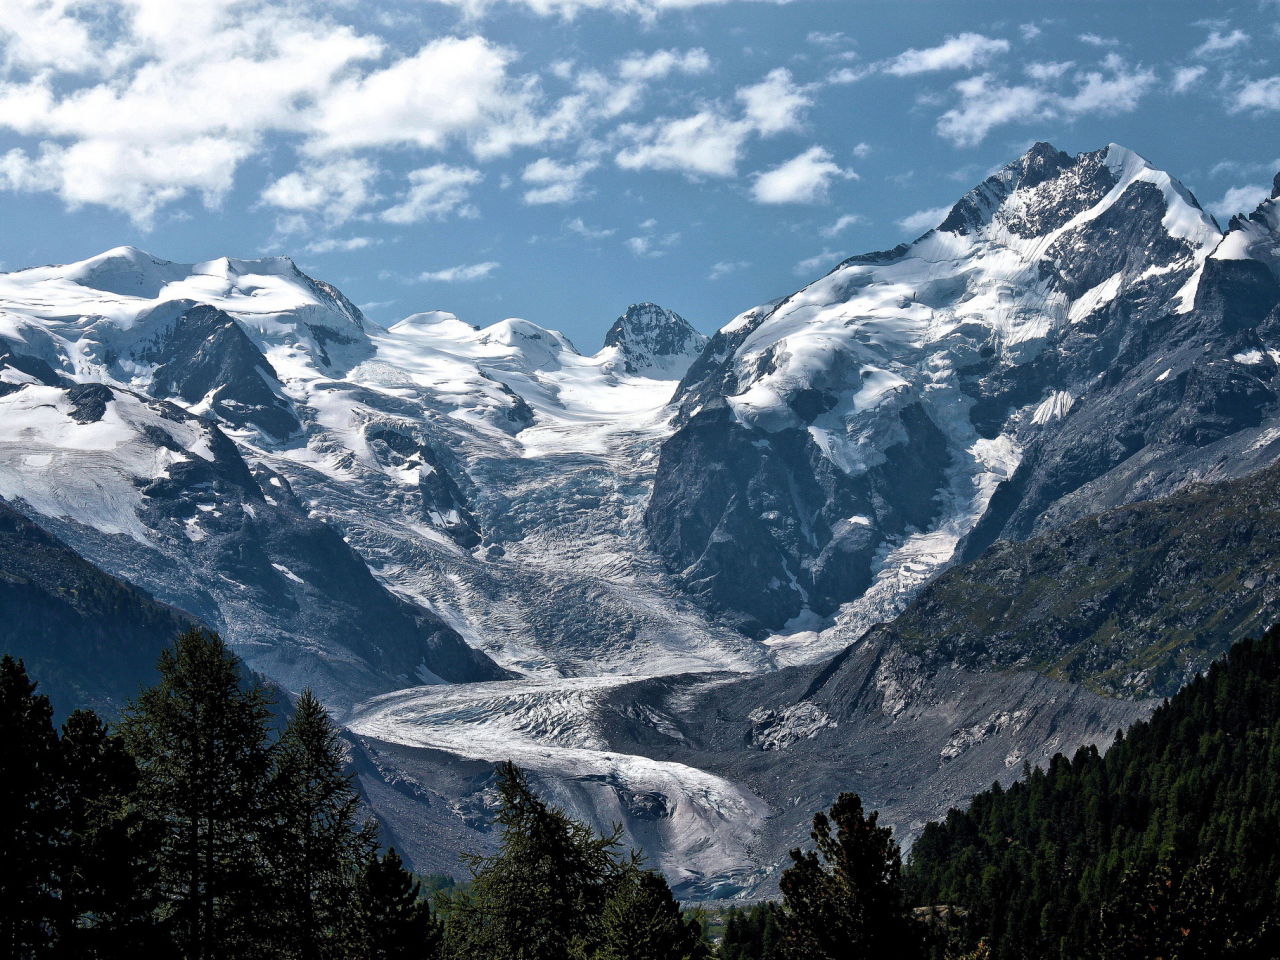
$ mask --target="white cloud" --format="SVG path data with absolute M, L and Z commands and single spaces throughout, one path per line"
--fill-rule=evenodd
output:
M 1118 39 L 1111 37 L 1104 37 L 1095 33 L 1082 33 L 1077 37 L 1080 41 L 1088 45 L 1096 47 L 1110 47 L 1118 45 Z
M 938 118 L 937 133 L 959 146 L 977 145 L 995 128 L 1006 124 L 1048 119 L 1061 115 L 1076 116 L 1087 114 L 1110 115 L 1133 110 L 1156 83 L 1155 71 L 1139 66 L 1130 66 L 1119 54 L 1106 55 L 1098 69 L 1079 72 L 1073 76 L 1074 90 L 1069 93 L 1058 92 L 1052 87 L 1065 72 L 1057 64 L 1045 65 L 1050 69 L 1028 70 L 1033 82 L 1026 84 L 1006 84 L 989 73 L 969 77 L 955 84 L 959 102 Z
M 865 222 L 865 218 L 858 214 L 847 214 L 839 217 L 835 222 L 820 230 L 821 235 L 828 239 L 833 239 L 841 234 L 847 229 L 852 226 Z
M 565 228 L 572 232 L 589 239 L 603 239 L 611 236 L 618 232 L 613 228 L 593 228 L 587 225 L 580 216 L 565 222 Z
M 812 100 L 805 90 L 796 84 L 790 72 L 784 68 L 773 69 L 760 83 L 740 88 L 735 95 L 743 104 L 746 121 L 763 137 L 799 129 L 803 112 L 812 104 Z
M 1249 43 L 1249 37 L 1243 30 L 1236 29 L 1227 34 L 1216 30 L 1211 31 L 1206 40 L 1193 51 L 1193 56 L 1200 57 L 1210 56 L 1228 51 L 1245 44 Z
M 946 38 L 941 45 L 924 49 L 909 49 L 883 64 L 883 69 L 890 74 L 905 76 L 943 70 L 970 69 L 983 65 L 996 55 L 1008 51 L 1011 45 L 1004 39 L 992 38 L 976 33 L 968 32 Z
M 897 221 L 898 225 L 904 230 L 913 235 L 917 235 L 936 227 L 944 220 L 951 210 L 950 205 L 917 211 Z
M 682 51 L 670 49 L 659 50 L 648 54 L 634 53 L 623 59 L 618 66 L 618 74 L 622 79 L 648 81 L 665 78 L 674 73 L 693 75 L 705 73 L 711 69 L 711 59 L 706 50 L 700 47 Z
M 1028 64 L 1024 67 L 1024 71 L 1028 77 L 1040 81 L 1051 81 L 1059 79 L 1068 73 L 1074 65 L 1074 61 L 1049 61 Z
M 66 22 L 63 37 L 74 50 L 28 49 L 10 29 L 0 29 L 1 54 L 11 68 L 48 59 L 47 69 L 33 69 L 28 78 L 0 82 L 0 128 L 40 141 L 36 150 L 43 176 L 29 187 L 57 193 L 69 207 L 97 203 L 123 212 L 145 227 L 161 206 L 195 194 L 214 207 L 231 187 L 238 165 L 261 149 L 263 135 L 274 130 L 296 130 L 305 123 L 300 105 L 311 103 L 344 73 L 382 53 L 382 42 L 343 26 L 313 21 L 282 7 L 220 4 L 169 4 L 140 0 L 101 0 L 97 4 L 45 3 L 36 9 Z M 119 30 L 101 29 L 102 18 L 117 19 Z M 74 13 L 83 30 L 69 23 Z M 15 8 L 4 4 L 5 18 Z
M 262 200 L 269 205 L 289 211 L 321 213 L 328 221 L 335 224 L 344 222 L 373 199 L 370 186 L 377 173 L 377 168 L 369 159 L 349 158 L 320 164 L 307 164 L 271 183 L 262 193 Z
M 447 37 L 430 42 L 416 53 L 380 70 L 343 80 L 325 93 L 310 114 L 308 149 L 315 153 L 385 146 L 412 146 L 438 150 L 455 138 L 465 139 L 478 156 L 502 155 L 517 143 L 537 143 L 551 135 L 532 115 L 533 99 L 529 89 L 511 78 L 506 71 L 516 53 L 478 36 L 465 38 Z
M 1042 31 L 1040 27 L 1033 23 L 1027 23 L 1019 25 L 1019 31 L 1022 37 L 1026 41 L 1030 41 L 1035 39 L 1041 35 Z
M 586 11 L 603 11 L 618 14 L 634 15 L 646 20 L 653 20 L 665 12 L 680 11 L 703 6 L 723 5 L 734 2 L 758 2 L 778 4 L 786 4 L 792 0 L 436 0 L 436 2 L 461 9 L 469 16 L 476 17 L 486 14 L 491 8 L 503 5 L 522 7 L 540 16 L 558 16 L 569 20 Z
M 96 66 L 95 46 L 86 23 L 73 15 L 72 10 L 81 5 L 71 0 L 6 0 L 0 7 L 0 33 L 6 60 L 12 65 L 34 68 L 55 67 L 64 70 L 87 70 Z
M 762 204 L 814 203 L 823 200 L 827 196 L 831 182 L 835 177 L 852 178 L 856 176 L 853 172 L 844 169 L 834 162 L 831 153 L 821 146 L 815 146 L 772 169 L 756 175 L 752 190 L 753 200 Z
M 1230 187 L 1218 201 L 1208 204 L 1207 209 L 1224 224 L 1234 215 L 1240 213 L 1250 213 L 1264 200 L 1270 196 L 1271 187 L 1259 184 Z
M 1139 100 L 1155 85 L 1156 77 L 1152 70 L 1141 68 L 1130 68 L 1119 56 L 1111 54 L 1104 61 L 1105 73 L 1094 71 L 1084 73 L 1078 78 L 1079 86 L 1074 96 L 1062 98 L 1061 103 L 1066 112 L 1074 114 L 1091 113 L 1109 115 L 1131 111 L 1137 107 Z
M 936 127 L 938 133 L 958 146 L 971 146 L 981 142 L 993 128 L 1007 123 L 1028 121 L 1043 115 L 1046 109 L 1047 96 L 1040 88 L 1023 85 L 1008 86 L 995 81 L 990 74 L 981 74 L 956 83 L 955 88 L 960 95 L 960 104 L 940 115 Z
M 750 267 L 750 263 L 745 261 L 722 261 L 714 264 L 709 271 L 707 278 L 710 281 L 716 281 Z
M 526 166 L 522 174 L 522 180 L 533 187 L 525 192 L 523 199 L 526 204 L 533 205 L 570 203 L 583 197 L 582 179 L 597 166 L 597 162 L 589 160 L 576 163 L 560 163 L 546 157 L 542 157 Z
M 447 283 L 470 282 L 486 278 L 501 265 L 497 262 L 490 261 L 472 264 L 459 265 L 438 270 L 422 272 L 415 278 L 417 282 L 430 282 Z
M 1280 110 L 1280 75 L 1247 82 L 1238 89 L 1232 99 L 1231 108 L 1234 112 L 1249 110 L 1265 111 Z
M 624 169 L 636 170 L 645 169 L 676 171 L 692 175 L 727 177 L 735 175 L 745 142 L 752 131 L 750 124 L 726 117 L 716 109 L 704 109 L 690 116 L 677 119 L 661 119 L 645 125 L 624 125 L 619 132 L 624 138 L 633 140 L 633 145 L 623 149 L 616 155 L 616 163 Z
M 624 244 L 635 256 L 645 258 L 654 258 L 664 256 L 669 248 L 677 244 L 680 240 L 682 235 L 678 232 L 674 232 L 661 236 L 650 233 L 634 236 L 625 240 Z M 640 229 L 646 231 L 652 231 L 656 224 L 655 220 L 647 220 L 639 225 Z
M 1198 82 L 1208 69 L 1203 66 L 1191 66 L 1176 69 L 1174 74 L 1172 90 L 1176 93 L 1181 93 L 1185 92 Z
M 617 136 L 625 145 L 616 154 L 615 161 L 621 168 L 633 170 L 648 169 L 680 172 L 692 177 L 710 176 L 730 177 L 735 175 L 747 140 L 753 135 L 765 137 L 801 128 L 802 112 L 813 103 L 807 89 L 797 85 L 789 71 L 780 67 L 770 72 L 761 82 L 737 89 L 736 100 L 742 104 L 742 117 L 732 117 L 724 104 L 713 103 L 686 117 L 676 118 L 663 117 L 644 124 L 625 124 L 618 129 Z
M 829 270 L 844 259 L 843 255 L 824 248 L 823 252 L 800 261 L 793 268 L 793 274 L 803 277 L 809 276 L 819 270 Z
M 379 240 L 366 236 L 356 236 L 347 238 L 327 238 L 308 243 L 304 249 L 310 254 L 324 254 L 334 252 L 349 252 L 370 247 L 377 244 Z
M 383 211 L 380 217 L 385 221 L 397 224 L 415 223 L 429 219 L 442 219 L 455 212 L 463 216 L 475 216 L 474 208 L 465 205 L 470 196 L 470 188 L 482 179 L 482 174 L 476 169 L 437 164 L 412 171 L 408 174 L 410 187 L 400 203 Z
M 871 153 L 873 148 L 867 142 L 860 142 L 853 148 L 852 152 L 853 156 L 860 159 L 865 157 Z

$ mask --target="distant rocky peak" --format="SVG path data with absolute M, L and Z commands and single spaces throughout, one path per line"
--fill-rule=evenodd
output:
M 612 325 L 605 336 L 604 350 L 616 353 L 616 361 L 626 373 L 637 375 L 682 372 L 702 350 L 708 339 L 677 313 L 650 302 L 631 305 Z

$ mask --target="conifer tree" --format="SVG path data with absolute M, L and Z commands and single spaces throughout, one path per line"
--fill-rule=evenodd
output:
M 370 855 L 356 888 L 356 906 L 357 928 L 351 956 L 369 960 L 434 960 L 441 956 L 442 928 L 433 916 L 428 902 L 422 898 L 420 884 L 404 867 L 398 853 L 391 847 L 384 856 Z
M 503 831 L 499 852 L 490 858 L 474 858 L 472 888 L 452 899 L 446 925 L 448 955 L 456 960 L 558 960 L 591 954 L 598 935 L 598 918 L 621 868 L 613 852 L 618 835 L 602 836 L 539 799 L 530 788 L 524 774 L 512 763 L 500 766 L 497 779 L 501 805 L 497 820 Z
M 280 956 L 317 960 L 337 955 L 342 948 L 341 939 L 352 906 L 350 896 L 355 880 L 374 849 L 372 826 L 357 826 L 359 798 L 343 768 L 344 760 L 338 731 L 317 698 L 308 690 L 301 695 L 291 718 L 275 748 L 271 796 L 274 822 L 266 840 L 279 911 L 273 922 L 281 933 Z
M 49 947 L 60 904 L 57 894 L 60 841 L 64 815 L 58 789 L 61 770 L 57 738 L 47 697 L 36 693 L 36 684 L 30 680 L 22 663 L 7 655 L 0 659 L 0 955 L 18 960 L 39 955 Z
M 871 959 L 917 957 L 921 951 L 919 933 L 907 907 L 901 884 L 901 857 L 890 828 L 877 826 L 878 813 L 865 814 L 859 796 L 844 792 L 833 805 L 829 814 L 816 813 L 811 834 L 816 850 L 791 852 L 793 863 L 783 874 L 780 885 L 784 898 L 784 956 L 798 960 L 842 960 L 853 957 Z
M 701 960 L 710 956 L 699 925 L 695 920 L 685 918 L 666 881 L 661 875 L 643 869 L 634 861 L 624 867 L 614 884 L 600 917 L 599 943 L 593 955 L 593 960 Z
M 61 864 L 62 871 L 60 924 L 57 930 L 57 955 L 81 960 L 161 955 L 166 945 L 152 915 L 156 908 L 157 834 L 154 825 L 145 820 L 134 803 L 139 778 L 136 764 L 126 750 L 122 738 L 112 734 L 92 711 L 73 712 L 64 725 L 59 746 L 62 758 L 65 838 Z
M 186 632 L 159 658 L 159 684 L 141 694 L 126 711 L 122 731 L 140 770 L 139 807 L 160 833 L 161 917 L 170 928 L 180 955 L 191 960 L 220 960 L 261 955 L 268 939 L 264 931 L 273 900 L 264 871 L 264 834 L 271 826 L 266 791 L 271 760 L 268 744 L 268 698 L 259 686 L 243 684 L 239 662 L 216 634 L 198 629 Z

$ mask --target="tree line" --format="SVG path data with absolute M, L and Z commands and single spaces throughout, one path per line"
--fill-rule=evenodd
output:
M 189 631 L 160 659 L 160 682 L 133 701 L 113 729 L 87 710 L 74 713 L 55 731 L 49 702 L 13 658 L 0 660 L 0 952 L 11 958 L 245 958 L 489 960 L 990 960 L 1051 957 L 1126 960 L 1280 957 L 1280 627 L 1244 642 L 1102 754 L 1090 747 L 1031 771 L 1007 790 L 996 784 L 924 831 L 906 864 L 890 830 L 851 793 L 814 817 L 810 845 L 794 851 L 780 881 L 781 900 L 729 912 L 721 942 L 713 948 L 696 916 L 683 912 L 664 879 L 620 846 L 618 830 L 604 836 L 543 801 L 511 763 L 497 769 L 499 845 L 494 855 L 467 857 L 470 880 L 430 899 L 393 850 L 380 850 L 374 823 L 363 822 L 338 731 L 314 696 L 304 693 L 277 734 L 269 700 L 214 633 Z

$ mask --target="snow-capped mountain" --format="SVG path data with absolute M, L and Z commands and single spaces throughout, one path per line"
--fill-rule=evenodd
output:
M 910 593 L 964 548 L 971 557 L 996 536 L 1026 536 L 1055 517 L 1054 506 L 1157 441 L 1158 424 L 1187 404 L 1182 367 L 1191 364 L 1200 376 L 1254 383 L 1263 367 L 1231 359 L 1266 347 L 1242 330 L 1229 332 L 1204 310 L 1219 271 L 1209 255 L 1231 244 L 1182 184 L 1118 145 L 1073 157 L 1039 143 L 963 197 L 935 230 L 894 250 L 853 257 L 794 295 L 746 312 L 721 329 L 678 389 L 679 429 L 665 444 L 646 523 L 671 570 L 711 609 L 724 612 L 758 635 L 799 634 L 838 612 L 843 623 L 826 641 L 835 650 L 872 623 L 892 618 Z M 1167 369 L 1170 380 L 1144 434 L 1131 422 L 1139 409 L 1118 393 L 1128 374 L 1150 386 Z M 1083 494 L 1085 511 L 1170 490 L 1178 481 Z M 1215 332 L 1212 346 L 1191 336 L 1197 355 L 1172 353 L 1191 328 Z M 1112 418 L 1105 427 L 1091 413 L 1103 410 Z M 1248 228 L 1265 234 L 1265 217 Z M 1203 446 L 1208 433 L 1186 442 Z
M 897 249 L 850 258 L 799 292 L 740 314 L 708 340 L 674 312 L 644 302 L 626 309 L 591 356 L 556 331 L 514 318 L 479 329 L 440 309 L 416 313 L 385 329 L 370 322 L 340 292 L 281 259 L 174 264 L 125 247 L 79 263 L 0 274 L 0 498 L 102 569 L 223 630 L 248 663 L 290 691 L 314 685 L 361 736 L 364 788 L 421 868 L 446 869 L 456 850 L 484 848 L 490 761 L 514 756 L 575 814 L 603 825 L 613 818 L 690 893 L 731 893 L 766 885 L 786 845 L 801 837 L 809 814 L 854 777 L 906 830 L 1048 750 L 1095 741 L 1144 711 L 1029 672 L 1000 676 L 898 649 L 883 631 L 847 650 L 874 623 L 892 620 L 945 565 L 976 558 L 994 540 L 1035 537 L 1116 505 L 1167 494 L 1192 481 L 1242 476 L 1280 460 L 1279 198 L 1222 230 L 1180 183 L 1118 145 L 1073 157 L 1040 143 L 964 196 L 936 229 Z M 818 764 L 819 755 L 844 757 L 848 768 Z

